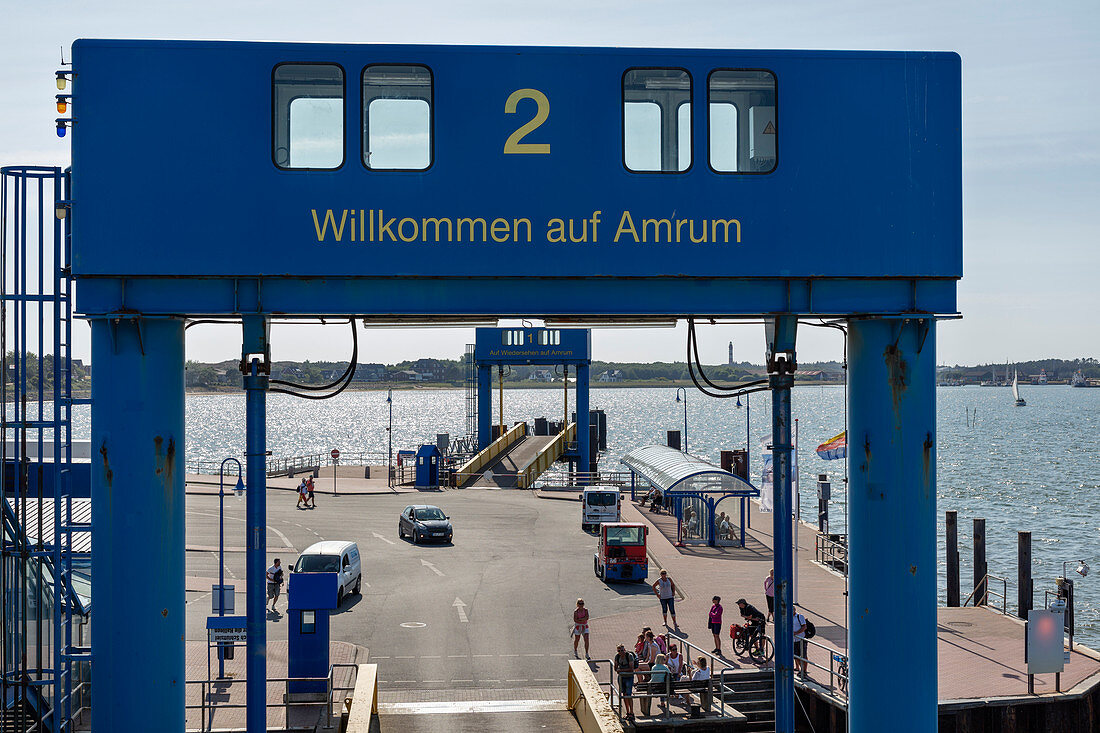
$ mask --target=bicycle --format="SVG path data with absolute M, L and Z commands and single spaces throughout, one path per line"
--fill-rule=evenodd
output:
M 833 654 L 833 660 L 838 663 L 836 672 L 838 681 L 838 687 L 840 691 L 846 693 L 848 686 L 848 660 L 847 656 L 839 654 Z

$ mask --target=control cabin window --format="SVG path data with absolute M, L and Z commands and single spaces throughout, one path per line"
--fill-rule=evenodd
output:
M 374 170 L 424 170 L 431 166 L 432 158 L 432 74 L 426 67 L 407 65 L 373 65 L 365 68 L 362 75 L 363 141 L 363 161 L 367 168 Z
M 560 345 L 560 330 L 541 330 L 539 333 L 539 344 L 544 346 L 547 345 Z
M 768 173 L 776 169 L 778 131 L 776 113 L 776 78 L 771 72 L 758 70 L 719 70 L 711 73 L 708 83 L 709 129 L 709 161 L 712 169 L 721 173 Z
M 525 344 L 524 330 L 520 329 L 511 329 L 509 330 L 505 330 L 502 334 L 502 341 L 504 346 L 521 346 Z
M 623 158 L 626 169 L 636 172 L 683 172 L 691 166 L 691 78 L 688 72 L 680 69 L 632 69 L 625 73 L 623 79 Z
M 329 170 L 341 167 L 344 161 L 344 73 L 341 67 L 333 64 L 279 64 L 273 72 L 273 160 L 276 166 L 283 169 Z

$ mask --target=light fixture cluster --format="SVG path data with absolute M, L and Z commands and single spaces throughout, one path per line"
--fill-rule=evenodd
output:
M 71 94 L 64 93 L 68 86 L 69 82 L 75 78 L 75 74 L 71 71 L 67 70 L 59 70 L 55 72 L 57 89 L 61 92 L 55 96 L 57 112 L 62 115 L 66 114 L 71 103 L 72 98 Z M 56 126 L 56 133 L 59 138 L 65 138 L 68 128 L 72 126 L 73 122 L 72 117 L 60 117 L 55 120 Z

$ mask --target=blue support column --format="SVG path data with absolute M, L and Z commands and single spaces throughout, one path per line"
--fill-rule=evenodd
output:
M 182 320 L 92 319 L 92 361 L 96 366 L 91 413 L 91 429 L 94 460 L 91 473 L 92 521 L 97 533 L 92 550 L 92 574 L 94 578 L 96 643 L 92 674 L 103 683 L 92 686 L 92 730 L 101 731 L 157 730 L 182 733 L 184 729 L 185 541 L 184 484 L 184 329 Z
M 578 451 L 580 455 L 578 465 L 578 473 L 585 474 L 592 471 L 590 455 L 591 443 L 590 400 L 590 386 L 589 381 L 590 367 L 587 363 L 576 366 L 576 398 Z
M 795 733 L 794 713 L 795 707 L 793 648 L 793 553 L 791 452 L 792 448 L 791 388 L 794 384 L 796 317 L 782 316 L 769 320 L 766 327 L 767 357 L 772 404 L 773 506 L 773 520 L 775 587 L 775 612 L 774 616 L 776 728 L 777 733 Z
M 478 450 L 483 450 L 491 444 L 492 440 L 492 377 L 490 365 L 478 363 L 477 368 L 477 408 L 478 430 Z
M 935 324 L 931 319 L 895 320 L 874 319 L 849 321 L 849 539 L 850 696 L 849 723 L 851 733 L 867 733 L 889 730 L 901 733 L 936 730 L 938 709 L 935 400 Z M 883 653 L 884 640 L 897 638 L 898 629 L 904 629 L 904 664 Z
M 268 320 L 261 316 L 246 316 L 243 320 L 244 329 L 241 368 L 246 399 L 246 573 L 246 728 L 249 733 L 267 733 L 266 569 L 267 565 L 266 538 L 266 397 L 268 386 L 269 353 Z

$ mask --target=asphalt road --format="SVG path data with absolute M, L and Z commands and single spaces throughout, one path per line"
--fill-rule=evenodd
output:
M 503 690 L 564 686 L 572 646 L 568 633 L 577 597 L 583 597 L 592 615 L 592 635 L 598 635 L 600 616 L 653 607 L 652 593 L 645 584 L 603 584 L 591 572 L 595 539 L 580 530 L 580 508 L 577 502 L 541 499 L 522 491 L 470 489 L 417 495 L 321 496 L 317 510 L 297 510 L 292 492 L 269 491 L 269 560 L 277 556 L 289 567 L 299 552 L 320 539 L 357 541 L 363 558 L 364 585 L 361 596 L 347 599 L 332 619 L 332 638 L 368 647 L 371 661 L 378 663 L 383 701 L 400 702 L 410 690 L 428 694 L 428 699 L 449 700 L 446 691 L 466 689 Z M 218 497 L 187 496 L 187 575 L 217 577 Z M 455 528 L 453 544 L 416 546 L 397 537 L 397 516 L 408 503 L 435 503 L 451 517 Z M 241 593 L 244 585 L 244 502 L 226 499 L 226 547 L 226 577 Z M 209 590 L 188 592 L 188 639 L 205 638 L 204 620 L 210 609 Z M 269 616 L 269 638 L 285 638 L 286 615 Z M 243 592 L 237 599 L 238 614 L 244 610 Z

